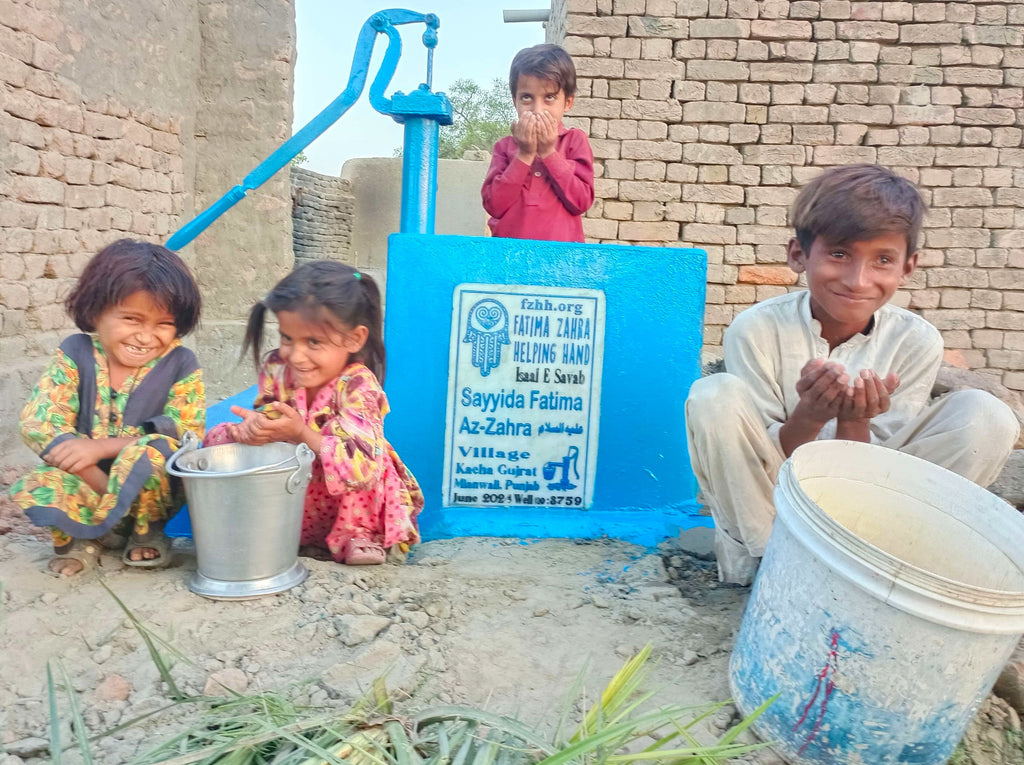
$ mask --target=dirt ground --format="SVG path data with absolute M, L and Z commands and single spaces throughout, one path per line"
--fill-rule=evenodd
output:
M 99 577 L 155 632 L 167 638 L 197 666 L 179 662 L 172 671 L 185 692 L 200 694 L 211 676 L 250 690 L 280 690 L 297 702 L 329 707 L 354 701 L 374 677 L 389 669 L 390 685 L 412 691 L 424 701 L 471 703 L 536 722 L 552 717 L 584 666 L 591 687 L 598 690 L 631 655 L 650 642 L 658 662 L 655 677 L 662 699 L 679 704 L 700 704 L 728 699 L 727 662 L 749 590 L 716 584 L 713 564 L 668 545 L 656 552 L 615 541 L 520 540 L 469 538 L 429 542 L 418 547 L 407 565 L 355 568 L 304 558 L 311 575 L 305 584 L 283 594 L 245 602 L 213 602 L 189 593 L 186 583 L 196 564 L 190 549 L 176 549 L 176 565 L 164 571 L 127 570 L 113 554 L 105 555 L 100 572 L 73 579 L 56 579 L 43 572 L 50 548 L 8 504 L 0 504 L 0 765 L 44 764 L 49 722 L 46 677 L 47 660 L 59 658 L 67 668 L 91 733 L 166 705 L 167 693 L 140 637 L 99 582 Z M 126 762 L 186 726 L 196 713 L 181 707 L 100 741 L 94 748 L 95 761 L 107 765 Z M 1013 711 L 997 700 L 987 704 L 972 731 L 975 752 L 959 762 L 992 765 L 1021 761 L 1004 758 L 1003 742 L 1021 726 Z M 728 706 L 700 725 L 709 741 L 729 725 L 735 710 Z M 772 755 L 762 755 L 750 762 L 779 762 Z

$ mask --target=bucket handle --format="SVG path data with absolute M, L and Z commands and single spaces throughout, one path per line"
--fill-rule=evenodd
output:
M 197 434 L 192 431 L 188 430 L 183 435 L 179 447 L 170 457 L 167 462 L 167 468 L 177 468 L 177 461 L 189 453 L 198 450 L 201 445 L 201 440 Z
M 295 457 L 299 467 L 288 477 L 286 484 L 287 491 L 292 494 L 296 493 L 303 484 L 311 480 L 312 472 L 311 467 L 316 455 L 309 446 L 304 443 L 300 443 L 296 449 Z

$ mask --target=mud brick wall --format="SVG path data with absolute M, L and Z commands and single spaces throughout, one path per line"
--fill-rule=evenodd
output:
M 0 365 L 0 398 L 5 404 L 0 422 L 0 465 L 23 464 L 32 457 L 17 436 L 17 414 L 61 338 L 74 330 L 61 304 L 90 256 L 112 240 L 127 237 L 163 242 L 178 227 L 236 183 L 290 134 L 294 35 L 293 7 L 288 0 L 252 4 L 243 0 L 134 0 L 130 3 L 89 4 L 74 0 L 0 0 Z M 198 350 L 213 398 L 240 389 L 247 371 L 234 371 L 246 310 L 292 263 L 289 185 L 287 171 L 247 199 L 181 253 L 198 277 L 205 301 L 202 329 L 186 341 Z
M 355 254 L 352 247 L 352 234 L 355 200 L 351 192 L 351 182 L 341 178 L 319 174 L 300 167 L 291 167 L 293 246 L 296 267 L 308 261 L 324 259 L 336 260 L 355 265 Z
M 896 301 L 921 313 L 943 332 L 949 361 L 993 375 L 1009 387 L 1024 391 L 1024 4 L 1020 0 L 973 2 L 852 2 L 845 0 L 554 0 L 553 9 L 581 79 L 571 122 L 589 132 L 597 159 L 596 202 L 584 224 L 590 240 L 702 247 L 709 255 L 706 320 L 706 354 L 719 355 L 722 332 L 738 312 L 758 301 L 798 287 L 785 263 L 789 207 L 801 186 L 827 166 L 865 162 L 887 165 L 918 184 L 930 205 L 917 274 Z

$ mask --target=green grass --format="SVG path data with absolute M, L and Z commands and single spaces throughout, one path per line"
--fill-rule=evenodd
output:
M 182 704 L 196 705 L 203 713 L 193 724 L 134 758 L 128 765 L 640 765 L 717 765 L 764 746 L 739 744 L 738 738 L 773 700 L 768 702 L 712 744 L 699 743 L 693 728 L 725 704 L 689 708 L 660 702 L 653 691 L 648 690 L 651 650 L 649 645 L 617 671 L 597 700 L 573 723 L 571 711 L 577 700 L 585 702 L 584 672 L 576 679 L 556 718 L 533 727 L 516 718 L 469 706 L 448 705 L 417 708 L 414 698 L 400 715 L 382 677 L 375 680 L 368 694 L 347 710 L 326 710 L 296 705 L 282 693 L 237 694 L 222 699 L 189 695 L 173 680 L 171 656 L 195 664 L 140 621 L 104 582 L 104 586 L 142 638 L 171 698 L 167 706 L 87 739 L 75 694 L 63 665 L 57 664 L 76 740 L 74 744 L 84 765 L 92 765 L 91 745 L 109 735 L 140 724 Z M 58 714 L 58 686 L 48 665 L 52 762 L 60 765 L 64 746 Z

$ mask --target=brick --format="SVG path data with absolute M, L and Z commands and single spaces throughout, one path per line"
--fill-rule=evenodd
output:
M 726 165 L 739 164 L 743 161 L 739 151 L 733 146 L 713 144 L 691 143 L 683 147 L 683 160 L 690 163 L 701 164 Z
M 671 39 L 657 38 L 645 38 L 641 41 L 641 57 L 645 59 L 656 60 L 666 60 L 673 58 L 673 42 Z M 632 41 L 636 38 L 625 38 L 627 40 Z
M 621 153 L 623 159 L 646 160 L 679 161 L 682 157 L 682 146 L 674 142 L 666 141 L 660 142 L 636 140 L 626 140 L 622 142 Z
M 660 16 L 669 17 L 676 15 L 677 4 L 676 0 L 647 0 L 646 5 L 646 15 L 658 17 Z
M 1013 125 L 1017 119 L 1013 109 L 991 108 L 972 108 L 962 107 L 955 110 L 957 124 L 966 125 L 1000 125 L 1004 126 Z
M 684 184 L 682 190 L 682 201 L 716 204 L 742 204 L 744 199 L 743 187 L 718 184 Z
M 706 123 L 710 122 L 727 123 L 741 123 L 746 121 L 746 108 L 743 104 L 722 102 L 704 102 L 694 101 L 683 104 L 683 120 L 688 123 Z
M 767 63 L 751 62 L 750 67 L 750 75 L 752 80 L 759 82 L 780 82 L 784 83 L 801 82 L 810 82 L 815 72 L 813 65 L 808 63 Z
M 102 207 L 105 203 L 106 194 L 103 188 L 88 186 L 70 186 L 66 189 L 65 196 L 65 203 L 68 207 L 75 208 L 93 208 Z
M 777 123 L 796 124 L 800 123 L 819 124 L 828 120 L 829 106 L 808 106 L 780 105 L 769 107 L 769 120 Z
M 646 241 L 673 242 L 679 240 L 679 223 L 670 221 L 652 222 L 624 222 L 618 225 L 618 239 L 630 241 Z
M 830 41 L 822 41 L 817 43 L 816 60 L 820 61 L 839 60 L 847 60 L 849 56 L 850 46 L 848 42 L 832 40 Z
M 689 34 L 691 38 L 710 38 L 714 39 L 733 38 L 750 38 L 751 22 L 743 19 L 693 19 L 689 24 Z
M 584 37 L 624 37 L 626 32 L 627 24 L 626 18 L 611 16 L 598 17 L 573 14 L 568 14 L 566 18 L 566 27 L 569 34 Z
M 1024 44 L 1024 30 L 1015 27 L 1003 26 L 968 26 L 963 28 L 963 37 L 965 41 L 973 45 L 1012 46 L 1018 47 Z
M 624 77 L 634 79 L 665 79 L 669 80 L 682 79 L 686 70 L 683 62 L 675 61 L 634 61 L 624 61 Z
M 708 0 L 679 0 L 676 6 L 676 16 L 681 17 L 705 17 L 708 13 L 708 9 L 709 5 Z
M 879 78 L 879 71 L 877 67 L 871 64 L 819 64 L 814 69 L 813 78 L 815 82 L 876 82 Z
M 668 202 L 679 201 L 681 190 L 680 184 L 676 183 L 645 181 L 624 181 L 620 182 L 617 196 L 622 201 L 651 201 Z
M 880 53 L 880 46 L 878 43 L 866 42 L 855 42 L 851 44 L 850 62 L 867 62 L 872 63 L 878 61 Z
M 841 165 L 867 163 L 874 164 L 877 160 L 877 149 L 869 146 L 817 146 L 813 148 L 815 165 Z
M 970 166 L 974 167 L 983 166 L 995 167 L 999 165 L 1000 150 L 990 147 L 939 147 L 936 151 L 935 164 L 941 166 Z
M 833 104 L 828 109 L 828 120 L 836 124 L 860 123 L 867 125 L 891 125 L 893 114 L 893 107 L 885 105 L 872 106 L 848 104 Z
M 588 240 L 614 240 L 618 238 L 618 222 L 612 220 L 592 218 L 584 218 L 582 221 L 585 235 Z
M 732 226 L 697 223 L 685 223 L 683 227 L 681 239 L 685 241 L 706 244 L 736 244 L 736 228 Z
M 687 62 L 685 71 L 687 80 L 696 80 L 741 81 L 749 79 L 750 74 L 750 68 L 748 64 L 740 62 L 724 61 L 712 61 L 695 60 Z
M 624 63 L 623 59 L 578 57 L 573 60 L 579 77 L 600 77 L 618 79 L 623 78 Z
M 925 24 L 904 24 L 900 26 L 899 42 L 905 44 L 925 44 L 940 45 L 959 44 L 964 39 L 963 29 L 960 24 L 946 23 L 929 23 Z
M 948 85 L 1003 85 L 1003 74 L 1000 70 L 975 67 L 948 67 L 943 70 L 944 83 Z
M 793 41 L 791 40 L 810 40 L 812 35 L 812 26 L 810 22 L 798 20 L 753 20 L 750 25 L 750 37 L 754 39 Z
M 628 33 L 630 37 L 662 37 L 674 39 L 684 39 L 690 37 L 690 22 L 685 19 L 659 18 L 644 16 L 631 16 L 628 20 Z
M 782 145 L 776 146 L 762 145 L 742 146 L 742 152 L 745 164 L 760 165 L 804 165 L 805 152 L 803 147 Z
M 33 177 L 15 177 L 13 181 L 14 198 L 24 202 L 62 204 L 64 201 L 65 185 L 53 178 Z
M 863 21 L 840 21 L 836 26 L 836 35 L 841 40 L 864 40 L 893 42 L 899 38 L 899 25 L 894 23 Z
M 898 125 L 933 125 L 952 124 L 955 119 L 955 113 L 953 108 L 948 106 L 918 106 L 896 105 L 893 109 L 893 116 L 892 123 Z
M 737 241 L 744 244 L 769 245 L 786 245 L 792 235 L 791 231 L 784 227 L 748 225 L 739 225 L 737 229 Z M 775 189 L 766 189 L 771 192 Z
M 978 309 L 924 309 L 921 313 L 925 319 L 938 329 L 943 330 L 967 330 L 983 328 L 986 326 L 986 312 Z
M 837 92 L 837 102 L 846 105 L 867 105 L 870 90 L 867 85 L 846 83 L 830 87 L 835 87 Z
M 990 247 L 992 235 L 987 231 L 974 228 L 959 228 L 945 227 L 925 230 L 925 240 L 928 247 L 939 249 L 952 247 L 979 248 Z M 980 287 L 988 286 L 988 282 L 983 283 L 972 283 L 937 285 L 935 286 L 957 286 Z M 976 272 L 979 279 L 987 279 L 986 275 L 982 272 Z M 933 285 L 929 281 L 929 286 Z
M 739 268 L 738 279 L 740 283 L 755 285 L 792 285 L 797 283 L 798 275 L 786 266 L 744 265 Z

